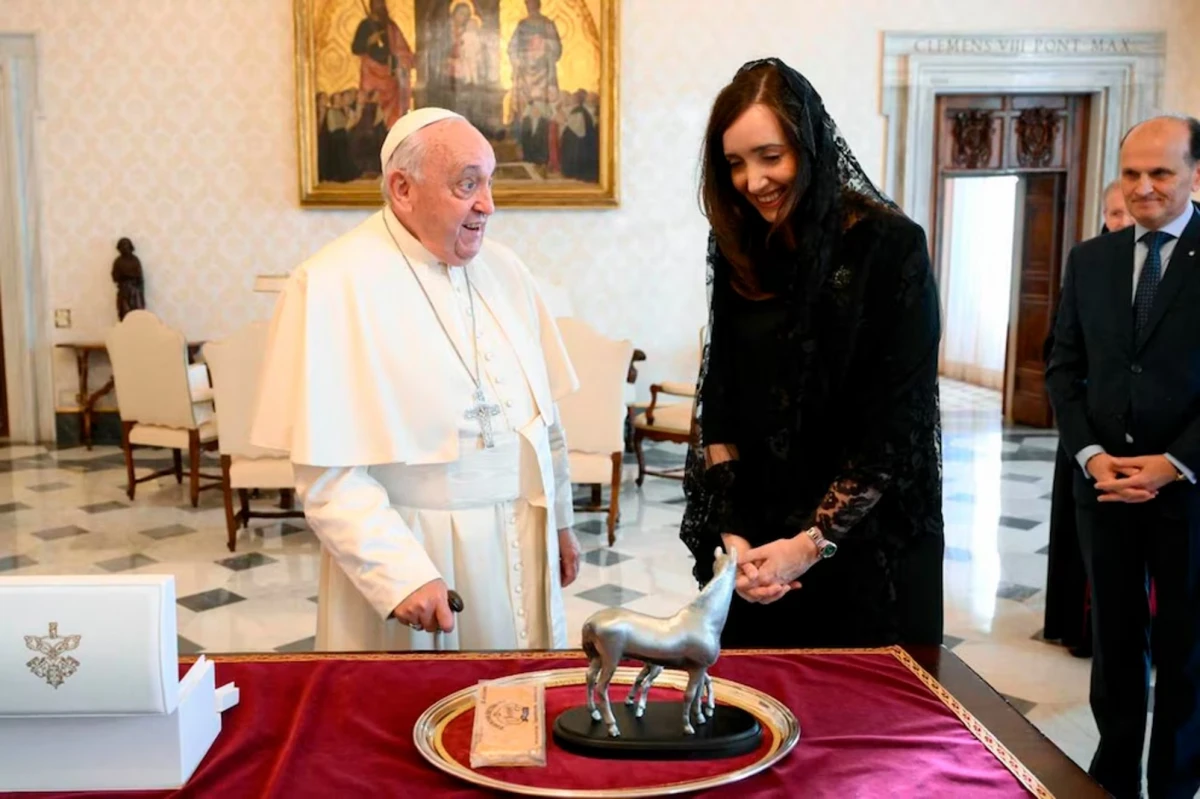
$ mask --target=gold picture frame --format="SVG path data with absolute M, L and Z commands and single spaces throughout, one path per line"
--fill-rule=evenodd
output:
M 619 46 L 619 0 L 294 0 L 299 205 L 314 208 L 355 208 L 380 206 L 379 149 L 390 123 L 408 110 L 429 105 L 447 106 L 467 116 L 491 141 L 498 157 L 493 195 L 498 208 L 602 208 L 618 206 L 619 95 L 617 75 Z

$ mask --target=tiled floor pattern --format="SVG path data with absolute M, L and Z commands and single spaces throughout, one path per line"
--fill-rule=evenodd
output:
M 199 509 L 189 507 L 184 490 L 171 479 L 142 485 L 133 503 L 123 493 L 124 470 L 121 452 L 111 448 L 58 450 L 0 443 L 0 575 L 52 573 L 169 573 L 175 575 L 181 651 L 301 651 L 313 647 L 319 543 L 301 521 L 258 523 L 240 535 L 237 554 L 226 551 L 220 492 L 203 492 Z M 998 394 L 960 384 L 943 384 L 946 538 L 946 643 L 1073 758 L 1086 765 L 1097 736 L 1087 703 L 1089 663 L 1041 640 L 1051 480 L 1057 439 L 1045 431 L 1009 429 L 1001 425 Z M 618 541 L 608 548 L 600 514 L 580 514 L 576 528 L 586 553 L 578 581 L 566 591 L 569 626 L 576 638 L 583 619 L 603 605 L 621 605 L 650 613 L 672 613 L 695 593 L 690 560 L 677 537 L 683 497 L 678 481 L 648 478 L 640 491 L 632 482 L 634 467 L 628 464 Z M 666 446 L 648 452 L 647 459 L 658 466 L 680 463 L 683 450 Z M 147 472 L 167 465 L 170 454 L 139 453 L 139 467 Z

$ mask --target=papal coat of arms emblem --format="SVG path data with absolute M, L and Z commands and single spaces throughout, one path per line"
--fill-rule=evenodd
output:
M 41 657 L 36 657 L 27 662 L 27 666 L 31 672 L 56 689 L 68 678 L 75 673 L 80 665 L 79 661 L 65 653 L 76 649 L 80 645 L 81 635 L 58 636 L 58 623 L 50 622 L 48 636 L 23 636 L 28 649 L 41 653 Z
M 993 121 L 992 115 L 988 110 L 964 109 L 954 114 L 953 121 L 953 165 L 958 168 L 977 169 L 987 168 L 990 164 L 992 155 Z
M 1051 165 L 1054 157 L 1054 151 L 1059 123 L 1058 113 L 1054 109 L 1037 107 L 1023 110 L 1017 120 L 1018 146 L 1017 152 L 1019 165 L 1023 168 L 1043 168 Z

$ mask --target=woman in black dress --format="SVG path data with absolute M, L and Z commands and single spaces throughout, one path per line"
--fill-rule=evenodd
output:
M 730 647 L 872 646 L 901 642 L 941 644 L 943 535 L 937 364 L 940 329 L 939 306 L 924 233 L 870 183 L 807 80 L 775 58 L 746 64 L 716 99 L 705 139 L 701 201 L 711 226 L 709 245 L 710 319 L 698 394 L 699 435 L 689 455 L 682 539 L 696 557 L 695 575 L 702 583 L 710 579 L 715 546 L 738 548 L 741 574 L 721 643 Z

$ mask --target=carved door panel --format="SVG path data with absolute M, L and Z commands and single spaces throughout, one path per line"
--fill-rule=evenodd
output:
M 960 175 L 974 172 L 1007 174 L 1042 170 L 1065 171 L 1071 168 L 1071 145 L 1075 137 L 1072 125 L 1079 113 L 1079 101 L 1087 98 L 1063 95 L 943 95 L 938 98 L 937 169 Z
M 1002 168 L 1004 135 L 1004 98 L 1000 96 L 956 96 L 939 97 L 938 121 L 939 125 L 937 166 L 939 170 L 970 171 L 994 171 Z
M 1014 97 L 1009 99 L 1011 107 L 1006 123 L 1008 127 L 1004 162 L 1005 167 L 1026 171 L 1050 169 L 1057 170 L 1068 170 L 1067 144 L 1069 137 L 1070 97 Z

